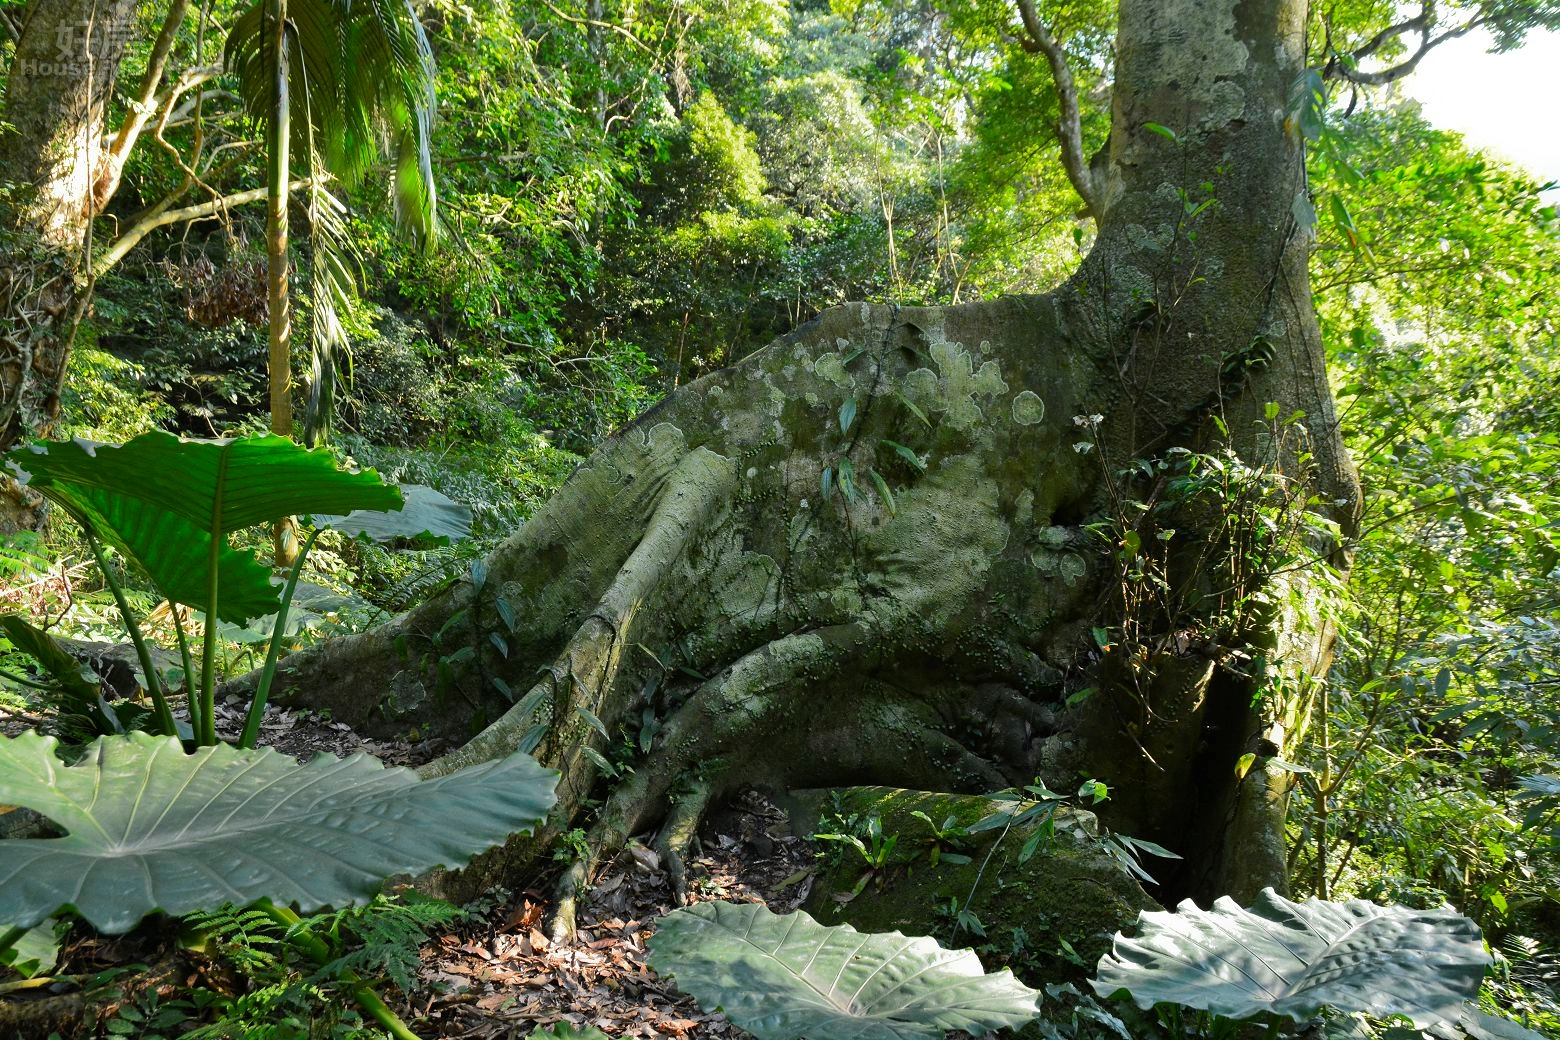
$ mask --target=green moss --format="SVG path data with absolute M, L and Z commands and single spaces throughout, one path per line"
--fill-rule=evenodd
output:
M 1014 969 L 1034 981 L 1082 977 L 1088 973 L 1064 954 L 1064 940 L 1090 968 L 1108 948 L 1111 934 L 1135 921 L 1140 910 L 1158 908 L 1140 886 L 1103 852 L 1093 836 L 1097 826 L 1091 813 L 1067 810 L 1057 813 L 1054 836 L 1021 865 L 1019 855 L 1038 825 L 992 830 L 962 839 L 962 852 L 972 858 L 969 864 L 929 863 L 932 828 L 911 813 L 920 810 L 939 825 L 950 816 L 965 828 L 990 815 L 1000 804 L 984 796 L 935 793 L 876 787 L 797 793 L 793 809 L 799 833 L 813 829 L 820 809 L 863 820 L 876 814 L 885 836 L 898 835 L 895 864 L 852 899 L 840 901 L 859 881 L 866 864 L 853 852 L 824 859 L 806 908 L 824 923 L 849 923 L 861 931 L 930 934 L 952 945 L 990 945 L 998 963 L 1013 950 L 1016 929 L 1022 931 L 1024 950 L 1012 960 Z M 951 900 L 973 912 L 985 928 L 986 938 L 955 930 L 947 909 Z

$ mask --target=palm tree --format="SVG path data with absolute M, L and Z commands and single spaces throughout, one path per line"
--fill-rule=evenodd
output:
M 339 202 L 329 192 L 332 181 L 354 187 L 388 151 L 394 162 L 393 188 L 397 222 L 422 248 L 431 248 L 436 238 L 435 198 L 430 151 L 434 77 L 432 53 L 420 23 L 407 0 L 258 0 L 239 17 L 227 39 L 227 61 L 238 77 L 249 108 L 267 127 L 268 238 L 271 342 L 270 371 L 273 432 L 291 436 L 287 204 L 294 182 L 294 153 L 308 198 L 310 238 L 314 253 L 312 288 L 315 301 L 311 390 L 310 436 L 327 421 L 335 354 L 346 345 L 338 308 L 350 302 L 355 285 Z
M 349 345 L 339 315 L 354 300 L 356 284 L 339 201 L 330 193 L 331 182 L 356 185 L 388 151 L 394 160 L 393 190 L 397 223 L 425 250 L 436 242 L 435 199 L 430 150 L 434 76 L 431 47 L 408 0 L 258 0 L 239 17 L 226 40 L 227 62 L 239 78 L 248 108 L 267 128 L 269 380 L 272 432 L 292 436 L 288 207 L 296 154 L 307 194 L 312 255 L 313 329 L 305 441 L 312 444 L 329 428 L 339 360 Z M 290 561 L 289 523 L 276 530 L 278 563 Z M 295 101 L 301 118 L 292 119 Z

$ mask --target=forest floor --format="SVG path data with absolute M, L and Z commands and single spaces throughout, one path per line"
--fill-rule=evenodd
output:
M 645 946 L 659 919 L 676 905 L 656 853 L 645 844 L 636 843 L 601 870 L 580 906 L 577 936 L 569 943 L 550 942 L 546 935 L 553 878 L 544 871 L 522 890 L 495 893 L 487 909 L 432 935 L 421 949 L 417 984 L 411 993 L 381 993 L 420 1036 L 493 1040 L 523 1036 L 555 1024 L 598 1028 L 612 1036 L 712 1040 L 748 1036 L 719 1013 L 708 1014 L 645 966 Z M 793 911 L 807 898 L 815 858 L 810 843 L 792 832 L 789 819 L 777 806 L 754 791 L 709 817 L 688 867 L 690 899 L 764 903 L 779 914 Z M 272 708 L 267 708 L 260 743 L 306 762 L 320 752 L 343 758 L 363 751 L 391 765 L 416 766 L 450 749 L 439 741 L 415 743 L 371 740 L 314 712 Z M 84 936 L 66 944 L 65 959 L 77 974 L 157 961 L 159 947 L 166 962 L 170 936 L 148 935 L 144 929 L 125 937 Z M 172 992 L 179 977 L 187 987 L 236 984 L 238 980 L 204 976 L 198 966 L 171 971 L 162 987 Z M 232 737 L 242 725 L 242 704 L 218 704 L 218 731 Z M 0 732 L 13 733 L 41 721 L 36 717 L 0 711 Z M 47 999 L 35 990 L 8 999 Z

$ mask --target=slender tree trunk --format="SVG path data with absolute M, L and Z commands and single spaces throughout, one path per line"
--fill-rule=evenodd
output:
M 290 103 L 288 83 L 288 52 L 286 38 L 286 0 L 266 0 L 265 30 L 272 63 L 272 100 L 266 132 L 267 156 L 267 220 L 269 352 L 269 396 L 272 433 L 290 438 L 292 434 L 291 377 L 290 351 L 291 341 L 289 238 L 288 212 L 290 159 Z
M 0 119 L 15 128 L 0 138 L 0 200 L 0 422 L 0 451 L 24 439 L 50 435 L 59 415 L 60 395 L 74 336 L 90 302 L 89 252 L 91 220 L 107 199 L 99 196 L 109 182 L 104 134 L 105 115 L 124 50 L 134 27 L 134 0 L 33 0 L 24 14 Z M 43 504 L 8 482 L 0 491 L 0 533 L 35 528 L 41 520 Z
M 291 439 L 293 429 L 291 355 L 292 328 L 291 324 L 289 227 L 291 116 L 289 90 L 289 62 L 286 0 L 266 0 L 264 29 L 272 62 L 272 97 L 267 129 L 267 248 L 268 366 L 271 433 Z M 273 527 L 274 561 L 280 567 L 292 566 L 299 550 L 297 522 L 289 518 L 277 521 Z
M 1304 61 L 1304 4 L 1294 0 L 1123 0 L 1109 165 L 1097 182 L 1098 242 L 1075 276 L 1050 294 L 944 308 L 838 307 L 730 368 L 685 385 L 601 447 L 546 506 L 489 559 L 481 581 L 463 583 L 381 629 L 296 656 L 283 665 L 284 697 L 323 706 L 353 724 L 476 736 L 429 775 L 525 746 L 564 771 L 555 826 L 566 826 L 591 792 L 607 742 L 597 725 L 647 752 L 601 807 L 588 856 L 565 878 L 560 927 L 597 854 L 654 825 L 675 801 L 680 835 L 709 801 L 746 783 L 777 788 L 861 782 L 985 791 L 1040 776 L 1062 790 L 1091 775 L 1112 785 L 1107 823 L 1182 853 L 1159 894 L 1251 897 L 1262 885 L 1284 886 L 1283 821 L 1288 776 L 1275 763 L 1301 738 L 1331 641 L 1304 557 L 1339 557 L 1336 534 L 1351 527 L 1359 493 L 1337 429 L 1306 272 L 1307 233 L 1291 216 L 1304 185 L 1302 142 L 1290 131 L 1286 103 Z M 1263 480 L 1232 485 L 1225 501 L 1183 492 L 1188 453 Z M 530 862 L 536 841 L 486 857 L 465 879 L 477 885 Z M 1307 531 L 1295 503 L 1338 525 L 1331 536 Z M 1290 528 L 1275 545 L 1263 520 L 1282 508 Z

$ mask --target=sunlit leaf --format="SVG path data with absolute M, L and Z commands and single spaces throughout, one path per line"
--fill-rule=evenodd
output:
M 1143 1009 L 1166 1001 L 1238 1019 L 1264 1012 L 1304 1019 L 1326 1007 L 1385 1016 L 1404 1015 L 1420 1026 L 1457 1018 L 1464 1001 L 1477 995 L 1489 959 L 1476 924 L 1451 909 L 1419 910 L 1360 901 L 1294 903 L 1267 889 L 1249 911 L 1222 897 L 1206 912 L 1187 900 L 1174 912 L 1143 912 L 1136 939 L 1117 934 L 1112 950 L 1100 962 L 1095 988 L 1105 996 L 1125 992 Z

